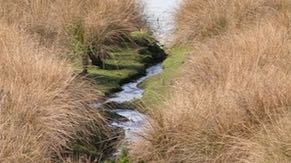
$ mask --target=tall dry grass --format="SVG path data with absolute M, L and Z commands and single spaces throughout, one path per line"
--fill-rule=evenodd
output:
M 100 134 L 106 135 L 105 121 L 101 114 L 88 106 L 88 101 L 98 99 L 97 94 L 88 83 L 78 78 L 74 75 L 73 70 L 66 60 L 62 60 L 57 56 L 58 52 L 54 50 L 39 47 L 37 39 L 34 39 L 24 31 L 20 31 L 12 26 L 7 26 L 2 23 L 0 27 L 0 145 L 0 162 L 55 162 L 61 160 L 63 151 L 71 147 L 71 142 L 81 138 L 86 142 L 86 137 L 91 136 L 93 129 L 98 128 Z
M 131 32 L 144 26 L 141 14 L 142 8 L 133 0 L 110 0 L 106 1 L 100 0 L 0 0 L 0 114 L 0 162 L 53 162 L 71 160 L 65 158 L 71 155 L 73 143 L 88 143 L 92 146 L 98 144 L 106 143 L 108 134 L 105 120 L 99 112 L 89 107 L 88 102 L 98 99 L 97 93 L 87 82 L 74 75 L 74 71 L 68 60 L 72 58 L 83 58 L 83 65 L 89 64 L 88 56 L 104 56 L 109 46 L 119 45 L 123 41 L 127 40 Z M 93 144 L 89 139 L 93 137 L 94 141 L 101 140 Z M 100 149 L 100 156 L 107 154 Z M 111 145 L 105 144 L 106 148 Z
M 19 0 L 0 0 L 0 19 L 10 24 L 15 24 L 32 34 L 40 37 L 43 45 L 50 46 L 57 46 L 68 54 L 74 54 L 69 57 L 74 57 L 87 56 L 87 52 L 98 56 L 104 54 L 108 48 L 106 45 L 110 44 L 110 46 L 118 44 L 129 37 L 130 32 L 135 31 L 144 26 L 142 15 L 142 7 L 137 4 L 135 0 L 125 0 L 121 1 L 117 0 L 109 0 L 107 1 L 101 0 L 31 0 L 27 1 Z
M 199 22 L 177 22 L 183 24 L 185 28 L 180 29 L 182 34 L 177 37 L 192 36 L 184 38 L 186 42 L 193 50 L 186 63 L 183 75 L 178 79 L 172 89 L 172 98 L 168 99 L 162 106 L 155 109 L 152 114 L 152 121 L 138 143 L 131 146 L 130 152 L 136 161 L 155 162 L 230 162 L 259 163 L 272 162 L 291 162 L 290 116 L 291 100 L 291 57 L 290 53 L 291 47 L 290 9 L 287 1 L 236 1 L 236 8 L 245 8 L 240 13 L 240 22 L 237 18 L 225 19 L 236 26 L 224 28 L 222 32 L 212 35 L 208 35 L 206 40 L 201 41 L 201 33 L 205 28 L 219 29 L 221 25 L 213 23 L 210 13 L 212 9 L 220 8 L 220 3 L 229 2 L 222 6 L 232 7 L 231 2 L 221 0 L 215 1 L 189 1 L 185 3 L 194 3 L 195 9 L 183 5 L 179 12 L 178 17 L 182 17 L 181 13 L 190 12 L 184 15 L 185 19 L 192 17 Z M 262 14 L 257 13 L 249 7 L 258 9 L 255 4 L 261 4 L 258 6 L 273 6 L 274 9 Z M 226 8 L 221 10 L 214 10 L 216 15 L 227 13 L 233 10 Z M 198 2 L 212 4 L 204 6 L 196 6 Z M 281 2 L 278 6 L 276 10 L 274 4 Z M 246 7 L 245 2 L 253 2 Z
M 259 21 L 264 21 L 264 19 L 269 17 L 286 11 L 290 9 L 291 2 L 287 0 L 190 0 L 184 0 L 180 7 L 181 9 L 177 11 L 176 16 L 176 41 L 180 43 L 189 43 L 194 42 L 198 40 L 202 40 L 226 33 L 231 30 L 235 30 L 244 28 L 248 27 L 249 29 L 252 24 L 255 25 Z

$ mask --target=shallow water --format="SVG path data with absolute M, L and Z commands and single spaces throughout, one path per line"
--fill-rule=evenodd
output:
M 161 43 L 165 44 L 169 39 L 170 41 L 171 34 L 174 29 L 174 25 L 173 14 L 178 6 L 182 0 L 140 0 L 145 6 L 145 14 L 151 26 L 154 31 L 155 36 Z M 129 142 L 133 142 L 138 139 L 138 133 L 141 133 L 144 129 L 145 125 L 148 123 L 149 117 L 137 111 L 125 108 L 116 108 L 118 109 L 111 111 L 128 119 L 128 121 L 124 122 L 120 121 L 116 121 L 111 124 L 113 126 L 119 127 L 125 130 L 125 139 Z M 161 73 L 163 69 L 162 64 L 158 64 L 151 67 L 146 70 L 146 75 L 135 81 L 129 83 L 122 86 L 122 90 L 119 92 L 113 94 L 105 103 L 113 102 L 121 104 L 125 102 L 129 102 L 133 100 L 143 98 L 144 90 L 138 86 L 147 79 L 152 77 Z
M 125 130 L 125 137 L 128 141 L 132 142 L 138 139 L 138 137 L 137 133 L 143 131 L 144 127 L 148 121 L 148 117 L 145 115 L 134 110 L 130 110 L 126 108 L 119 108 L 112 111 L 113 112 L 128 119 L 126 122 L 116 121 L 111 124 L 113 126 L 119 127 Z M 116 93 L 112 95 L 113 96 L 106 101 L 109 102 L 115 102 L 120 104 L 131 101 L 135 99 L 139 99 L 143 97 L 144 90 L 139 87 L 139 84 L 146 80 L 147 79 L 156 75 L 157 75 L 162 72 L 163 68 L 161 63 L 151 67 L 146 70 L 146 76 L 142 77 L 139 79 L 133 82 L 126 84 L 122 87 L 122 91 Z
M 125 130 L 125 137 L 126 141 L 130 142 L 134 142 L 138 140 L 139 138 L 138 132 L 139 133 L 143 131 L 145 126 L 147 125 L 149 118 L 145 115 L 133 110 L 121 109 L 117 109 L 112 111 L 122 116 L 128 118 L 129 121 L 123 122 L 113 122 L 112 125 L 113 126 L 119 127 Z
M 155 35 L 163 44 L 167 42 L 167 40 L 170 40 L 170 37 L 173 31 L 175 26 L 174 23 L 174 14 L 175 12 L 182 0 L 141 0 L 145 7 L 145 14 L 149 23 L 154 31 Z
M 107 101 L 108 102 L 113 102 L 120 103 L 128 102 L 133 100 L 142 98 L 142 96 L 144 92 L 144 90 L 139 87 L 139 83 L 140 84 L 147 79 L 162 72 L 162 66 L 161 64 L 157 64 L 157 65 L 151 67 L 146 70 L 146 76 L 142 77 L 139 79 L 133 82 L 131 82 L 122 86 L 122 91 L 116 93 L 111 96 Z

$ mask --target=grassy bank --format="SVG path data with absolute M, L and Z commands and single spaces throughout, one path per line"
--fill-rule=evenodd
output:
M 101 102 L 102 95 L 119 88 L 121 83 L 127 79 L 139 74 L 150 61 L 142 57 L 144 53 L 131 37 L 131 33 L 146 28 L 142 16 L 142 8 L 133 0 L 120 1 L 116 0 L 103 1 L 97 0 L 35 0 L 25 1 L 19 0 L 0 0 L 0 56 L 1 60 L 0 87 L 0 162 L 86 162 L 102 160 L 112 149 L 111 141 L 115 138 L 108 126 L 106 117 L 98 110 L 88 104 L 92 101 Z M 85 77 L 80 75 L 72 65 L 76 62 L 80 63 L 83 73 L 96 81 L 100 91 Z M 132 46 L 124 45 L 127 43 Z
M 291 6 L 290 1 L 284 0 L 272 1 L 274 0 L 244 1 L 236 0 L 232 1 L 224 0 L 185 0 L 177 13 L 176 22 L 176 41 L 187 45 L 191 48 L 191 52 L 183 67 L 183 73 L 170 88 L 169 98 L 157 107 L 153 107 L 151 115 L 152 120 L 145 133 L 142 133 L 142 138 L 138 143 L 131 146 L 130 153 L 134 161 L 155 162 L 230 162 L 258 163 L 273 162 L 290 162 L 290 131 L 291 81 L 290 64 L 291 60 L 290 49 L 290 40 Z
M 29 34 L 38 37 L 40 45 L 52 48 L 56 48 L 62 52 L 61 56 L 71 60 L 80 60 L 83 68 L 85 72 L 91 61 L 96 65 L 99 66 L 104 58 L 108 57 L 108 52 L 113 47 L 121 46 L 123 42 L 127 42 L 130 38 L 130 32 L 137 31 L 145 26 L 142 16 L 142 6 L 137 4 L 134 0 L 126 0 L 121 2 L 116 0 L 103 1 L 95 0 L 70 0 L 66 1 L 60 0 L 37 0 L 27 1 L 15 0 L 11 1 L 1 0 L 0 14 L 0 18 L 4 23 L 11 24 L 25 30 Z
M 167 56 L 161 48 L 157 45 L 157 41 L 152 38 L 148 33 L 136 31 L 131 35 L 133 42 L 129 42 L 123 47 L 110 49 L 110 56 L 103 60 L 103 64 L 100 66 L 95 66 L 93 65 L 88 67 L 88 74 L 85 76 L 93 81 L 99 91 L 101 91 L 104 95 L 108 95 L 116 91 L 120 90 L 122 85 L 135 79 L 145 74 L 145 70 L 150 66 L 160 62 Z M 82 71 L 80 62 L 76 67 L 78 74 Z
M 122 84 L 131 80 L 138 76 L 143 74 L 146 67 L 146 64 L 142 61 L 142 57 L 139 53 L 138 55 L 137 49 L 133 48 L 128 48 L 124 49 L 121 49 L 117 51 L 112 54 L 112 59 L 106 59 L 104 63 L 105 68 L 103 69 L 94 66 L 90 66 L 88 69 L 88 77 L 94 80 L 95 83 L 98 89 L 104 93 L 104 95 L 108 95 L 111 93 L 120 89 Z
M 0 152 L 0 162 L 55 162 L 71 156 L 67 152 L 72 148 L 72 142 L 78 141 L 87 142 L 86 137 L 96 132 L 100 133 L 97 136 L 102 143 L 109 135 L 105 119 L 99 111 L 93 109 L 88 105 L 88 101 L 99 99 L 98 92 L 87 82 L 77 77 L 70 65 L 67 61 L 58 58 L 58 52 L 51 49 L 38 46 L 38 40 L 15 28 L 1 24 L 0 29 L 0 66 L 1 70 L 0 81 L 0 130 L 0 141 L 1 145 Z
M 160 102 L 169 98 L 169 89 L 173 84 L 175 80 L 181 73 L 182 66 L 184 63 L 190 51 L 185 48 L 173 47 L 167 51 L 168 55 L 167 59 L 163 62 L 163 71 L 162 73 L 147 80 L 143 83 L 142 82 L 141 86 L 145 91 L 142 99 L 138 101 L 134 102 L 136 103 L 140 103 L 141 104 L 148 109 L 160 103 Z

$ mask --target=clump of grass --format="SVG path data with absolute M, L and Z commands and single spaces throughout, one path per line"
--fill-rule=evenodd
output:
M 63 50 L 66 55 L 71 54 L 68 56 L 75 58 L 82 59 L 85 70 L 89 60 L 89 56 L 94 64 L 102 65 L 102 58 L 108 56 L 109 47 L 115 46 L 119 45 L 130 38 L 130 32 L 138 30 L 140 28 L 144 27 L 144 22 L 142 16 L 142 7 L 135 2 L 135 0 L 126 0 L 122 1 L 114 0 L 105 1 L 95 0 L 40 0 L 33 0 L 29 1 L 15 0 L 9 1 L 1 0 L 0 15 L 0 19 L 10 24 L 18 25 L 21 28 L 25 29 L 29 33 L 37 36 L 41 38 L 41 43 L 48 47 L 56 46 Z
M 290 93 L 291 89 L 290 83 L 291 79 L 290 30 L 290 18 L 286 12 L 262 18 L 263 21 L 242 23 L 248 28 L 238 28 L 226 31 L 223 35 L 210 38 L 201 43 L 196 37 L 197 45 L 190 44 L 194 50 L 185 67 L 184 75 L 178 79 L 173 87 L 172 97 L 160 107 L 153 111 L 151 124 L 143 135 L 141 140 L 138 144 L 132 145 L 130 152 L 136 161 L 155 162 L 280 162 L 290 162 L 290 141 L 289 134 L 291 97 Z M 269 1 L 264 1 L 264 5 L 274 5 Z M 218 3 L 224 1 L 213 1 Z M 196 32 L 194 27 L 192 32 Z M 204 15 L 209 14 L 205 11 Z
M 244 0 L 246 1 L 238 0 L 231 0 L 233 1 L 225 0 L 191 0 L 184 0 L 180 8 L 177 12 L 176 17 L 176 41 L 180 43 L 189 43 L 194 42 L 198 40 L 202 40 L 226 33 L 232 30 L 248 27 L 252 24 L 256 24 L 257 21 L 261 21 L 265 18 L 279 13 L 284 12 L 289 9 L 291 5 L 289 0 Z
M 23 31 L 19 31 L 11 26 L 5 26 L 3 22 L 0 27 L 0 142 L 1 146 L 0 151 L 0 162 L 53 162 L 61 160 L 63 156 L 63 152 L 71 147 L 71 142 L 73 142 L 81 137 L 86 141 L 93 131 L 99 130 L 100 135 L 107 135 L 105 120 L 102 115 L 96 110 L 89 107 L 89 101 L 98 100 L 97 92 L 85 81 L 76 77 L 70 65 L 64 60 L 58 58 L 58 51 L 39 47 L 37 41 Z M 101 136 L 100 140 L 105 138 Z

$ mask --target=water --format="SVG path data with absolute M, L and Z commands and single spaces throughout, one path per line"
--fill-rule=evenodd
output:
M 131 110 L 124 108 L 118 108 L 118 109 L 111 111 L 113 112 L 128 119 L 128 121 L 124 122 L 116 121 L 112 123 L 112 126 L 120 127 L 120 128 L 124 129 L 125 133 L 125 139 L 129 141 L 129 142 L 133 142 L 138 139 L 138 137 L 137 133 L 142 131 L 144 127 L 147 123 L 149 118 L 145 115 L 137 111 Z M 122 87 L 122 91 L 116 93 L 112 95 L 113 96 L 106 101 L 109 102 L 115 102 L 120 104 L 122 103 L 131 101 L 135 99 L 141 99 L 144 92 L 144 90 L 139 87 L 139 84 L 146 80 L 147 79 L 156 75 L 157 75 L 162 72 L 163 68 L 161 63 L 156 65 L 151 67 L 146 70 L 146 76 L 142 77 L 139 79 L 133 82 L 126 84 Z
M 177 8 L 182 0 L 141 0 L 142 2 L 145 6 L 145 14 L 153 30 L 156 37 L 161 43 L 165 44 L 170 38 L 175 26 L 174 21 L 174 14 Z
M 143 77 L 133 82 L 131 82 L 122 86 L 122 91 L 116 93 L 111 96 L 112 97 L 108 99 L 107 102 L 111 102 L 122 103 L 142 98 L 142 96 L 144 92 L 144 90 L 139 87 L 139 83 L 140 84 L 147 79 L 162 72 L 162 66 L 161 64 L 157 64 L 157 65 L 151 67 L 146 70 L 146 76 Z
M 138 140 L 139 138 L 138 133 L 142 132 L 144 128 L 147 124 L 149 119 L 147 116 L 136 111 L 124 109 L 117 109 L 112 112 L 118 113 L 117 114 L 122 116 L 128 118 L 129 121 L 125 122 L 113 122 L 112 125 L 113 126 L 119 127 L 123 129 L 125 132 L 125 139 L 129 142 L 134 142 Z
M 151 26 L 154 31 L 155 36 L 161 43 L 165 44 L 169 39 L 174 28 L 174 23 L 173 14 L 176 8 L 182 0 L 140 0 L 145 6 L 145 13 L 149 22 Z M 149 119 L 146 115 L 134 110 L 130 110 L 126 108 L 116 108 L 118 109 L 111 111 L 128 119 L 126 122 L 116 121 L 110 125 L 118 127 L 124 129 L 125 133 L 125 139 L 129 142 L 133 142 L 138 139 L 138 133 L 142 132 Z M 121 104 L 127 102 L 137 99 L 139 99 L 143 97 L 144 90 L 138 86 L 147 79 L 161 73 L 163 69 L 162 64 L 158 64 L 151 67 L 146 70 L 146 75 L 135 81 L 129 83 L 122 86 L 122 90 L 112 95 L 105 103 L 113 102 Z

